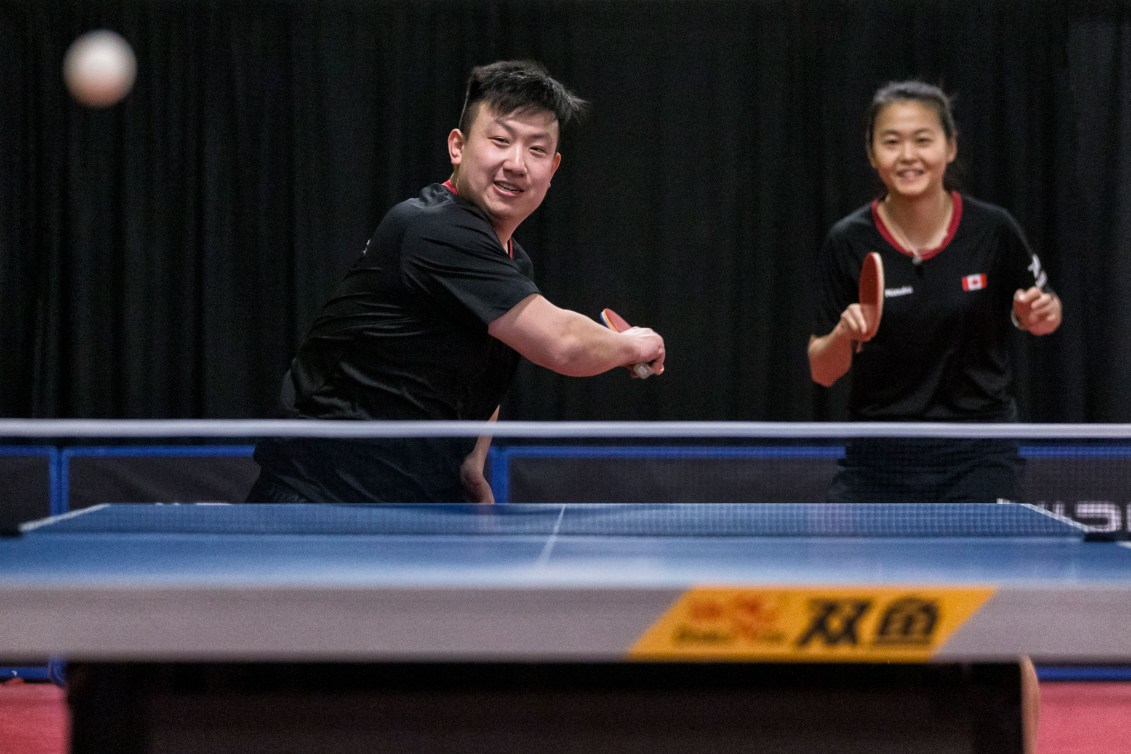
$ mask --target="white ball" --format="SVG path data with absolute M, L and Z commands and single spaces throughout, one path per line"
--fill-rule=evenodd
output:
M 136 57 L 128 42 L 117 33 L 107 30 L 97 30 L 83 34 L 72 43 L 65 56 L 63 66 L 64 80 L 73 97 L 81 103 L 91 107 L 104 108 L 119 103 L 130 91 L 136 78 Z

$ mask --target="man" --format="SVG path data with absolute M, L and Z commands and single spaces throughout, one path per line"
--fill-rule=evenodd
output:
M 512 382 L 520 356 L 563 375 L 589 376 L 642 362 L 662 374 L 665 355 L 663 339 L 647 327 L 615 333 L 583 315 L 557 307 L 543 297 L 531 279 L 531 260 L 512 237 L 517 228 L 542 202 L 562 159 L 558 149 L 562 127 L 581 115 L 586 105 L 535 63 L 503 61 L 472 70 L 458 127 L 449 133 L 447 144 L 453 171 L 447 182 L 426 187 L 418 196 L 394 207 L 381 222 L 365 251 L 316 320 L 284 379 L 281 402 L 288 417 L 357 420 L 486 420 L 498 417 L 498 406 Z M 255 450 L 262 473 L 248 496 L 248 502 L 494 501 L 483 470 L 490 437 L 376 440 L 266 439 Z

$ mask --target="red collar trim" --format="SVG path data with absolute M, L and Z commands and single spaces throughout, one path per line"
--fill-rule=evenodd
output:
M 940 245 L 932 249 L 922 251 L 917 257 L 921 260 L 928 260 L 944 250 L 952 240 L 960 223 L 963 210 L 962 195 L 956 191 L 952 191 L 951 196 L 954 204 L 952 216 L 948 225 L 946 234 Z M 883 221 L 878 211 L 879 201 L 878 199 L 871 202 L 871 209 L 873 220 L 882 237 L 894 248 L 906 256 L 915 257 L 913 250 L 904 248 L 895 238 Z
M 449 179 L 443 182 L 442 186 L 450 191 L 455 195 L 459 197 L 459 192 Z M 505 249 L 509 257 L 512 259 L 514 258 L 514 243 L 513 238 L 507 240 L 508 241 Z

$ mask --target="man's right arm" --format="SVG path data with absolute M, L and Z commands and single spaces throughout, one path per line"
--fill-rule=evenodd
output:
M 620 366 L 631 366 L 638 363 L 647 363 L 657 375 L 663 372 L 665 353 L 663 338 L 649 328 L 634 327 L 622 333 L 616 333 L 582 314 L 557 307 L 538 293 L 525 298 L 505 314 L 490 323 L 488 329 L 489 334 L 505 343 L 533 363 L 567 376 L 592 376 Z

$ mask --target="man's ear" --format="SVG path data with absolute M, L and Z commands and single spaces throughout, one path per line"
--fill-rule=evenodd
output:
M 448 140 L 449 157 L 452 165 L 455 166 L 459 165 L 462 160 L 462 153 L 465 143 L 464 136 L 460 130 L 456 128 L 449 133 Z

